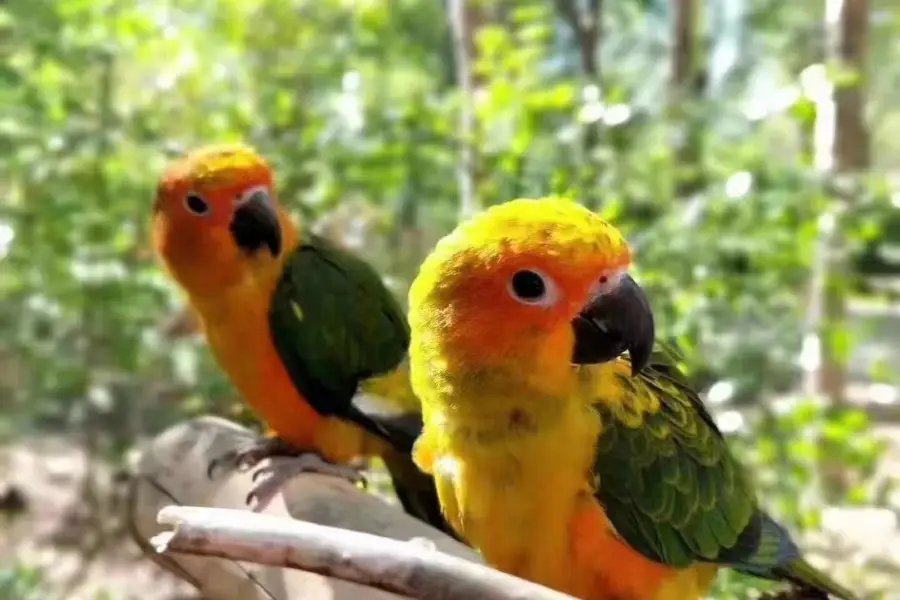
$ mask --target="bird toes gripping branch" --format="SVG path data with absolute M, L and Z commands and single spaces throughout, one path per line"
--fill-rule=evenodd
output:
M 243 471 L 254 467 L 266 458 L 277 456 L 299 456 L 300 451 L 278 437 L 266 437 L 256 439 L 240 445 L 235 449 L 229 451 L 210 461 L 207 470 L 207 475 L 211 480 L 216 469 L 221 468 L 227 471 L 235 469 Z
M 302 473 L 315 473 L 332 476 L 344 479 L 354 484 L 366 485 L 366 480 L 359 468 L 353 466 L 330 463 L 315 452 L 307 452 L 294 456 L 288 457 L 276 456 L 267 464 L 255 471 L 252 478 L 255 485 L 246 498 L 246 503 L 251 506 L 255 500 L 254 512 L 258 512 L 265 509 L 287 481 Z
M 267 457 L 271 461 L 255 471 L 252 478 L 255 485 L 247 495 L 246 502 L 249 506 L 256 500 L 255 511 L 261 511 L 267 506 L 287 481 L 302 473 L 316 473 L 333 476 L 347 480 L 354 484 L 366 485 L 366 480 L 360 470 L 366 465 L 357 466 L 343 465 L 331 463 L 316 453 L 297 449 L 277 436 L 254 439 L 210 461 L 207 471 L 208 478 L 213 478 L 214 472 L 218 469 L 246 471 L 255 467 Z

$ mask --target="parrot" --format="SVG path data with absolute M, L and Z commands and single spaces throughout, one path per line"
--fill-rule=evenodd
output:
M 421 428 L 420 406 L 410 388 L 407 361 L 409 330 L 404 311 L 369 263 L 327 239 L 294 224 L 273 190 L 273 173 L 267 161 L 251 146 L 240 143 L 219 143 L 199 147 L 173 160 L 161 174 L 152 208 L 151 241 L 156 254 L 185 295 L 217 363 L 267 428 L 265 436 L 211 461 L 208 475 L 218 466 L 252 468 L 269 456 L 290 456 L 291 461 L 272 461 L 253 475 L 264 480 L 248 494 L 247 503 L 257 500 L 256 511 L 267 505 L 286 480 L 303 470 L 334 475 L 356 482 L 364 481 L 352 462 L 373 456 L 381 456 L 391 475 L 398 498 L 407 512 L 452 535 L 440 512 L 433 480 L 411 461 L 412 445 Z M 396 408 L 392 411 L 362 409 L 353 400 L 360 391 L 387 401 L 375 409 Z
M 711 415 L 656 338 L 654 318 L 647 295 L 630 274 L 631 249 L 614 225 L 571 198 L 551 197 L 515 199 L 492 206 L 470 218 L 440 240 L 421 265 L 409 291 L 408 318 L 411 329 L 409 359 L 412 389 L 422 403 L 423 429 L 413 448 L 413 459 L 422 470 L 434 476 L 441 506 L 447 520 L 494 568 L 588 600 L 697 600 L 709 589 L 719 568 L 728 568 L 850 600 L 853 595 L 807 562 L 785 528 L 760 506 L 748 473 L 733 455 Z

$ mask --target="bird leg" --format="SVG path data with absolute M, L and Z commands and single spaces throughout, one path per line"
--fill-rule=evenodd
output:
M 255 467 L 263 459 L 274 456 L 297 456 L 301 452 L 277 436 L 259 438 L 243 443 L 238 447 L 219 456 L 210 461 L 207 471 L 207 476 L 212 480 L 214 471 L 220 467 L 226 470 L 236 469 L 242 471 Z
M 252 479 L 255 484 L 246 497 L 246 503 L 250 505 L 256 501 L 253 511 L 258 512 L 264 510 L 281 489 L 289 480 L 302 473 L 317 473 L 341 478 L 356 484 L 361 483 L 366 484 L 365 478 L 358 468 L 352 466 L 335 464 L 327 461 L 315 452 L 305 452 L 289 456 L 276 456 L 271 458 L 268 464 L 261 467 L 254 472 Z
M 354 484 L 361 483 L 365 486 L 366 480 L 360 471 L 365 465 L 358 467 L 331 463 L 314 451 L 304 451 L 298 449 L 276 436 L 254 439 L 212 460 L 209 464 L 207 472 L 208 477 L 212 478 L 214 471 L 218 468 L 245 470 L 254 468 L 265 459 L 270 459 L 268 464 L 255 471 L 252 480 L 255 484 L 245 499 L 248 506 L 256 499 L 254 511 L 259 512 L 267 506 L 287 481 L 302 473 L 316 473 L 333 476 L 347 480 Z

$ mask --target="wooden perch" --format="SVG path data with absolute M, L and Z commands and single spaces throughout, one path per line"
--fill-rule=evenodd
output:
M 313 572 L 416 598 L 436 600 L 576 600 L 569 596 L 475 563 L 451 556 L 432 548 L 433 544 L 416 540 L 402 542 L 382 537 L 295 520 L 234 510 L 179 506 L 169 506 L 159 512 L 159 523 L 175 525 L 175 530 L 158 535 L 152 540 L 160 553 L 169 550 L 199 555 L 222 557 Z
M 487 568 L 477 553 L 373 494 L 363 492 L 346 481 L 316 474 L 303 474 L 288 483 L 282 492 L 260 515 L 250 512 L 243 501 L 252 485 L 250 472 L 231 472 L 210 481 L 205 472 L 210 459 L 245 442 L 253 432 L 216 417 L 203 417 L 174 425 L 145 444 L 133 471 L 128 515 L 133 537 L 149 558 L 198 589 L 205 600 L 309 600 L 524 599 L 573 600 L 568 596 Z M 760 600 L 807 600 L 816 596 L 797 590 L 761 596 Z M 159 523 L 176 524 L 176 533 L 156 537 L 167 530 Z M 151 542 L 164 543 L 168 551 L 160 554 Z M 415 538 L 425 538 L 428 542 L 410 543 Z M 215 507 L 234 510 L 203 509 L 197 506 Z
M 157 523 L 159 510 L 170 505 L 187 505 L 237 509 L 250 514 L 245 503 L 246 495 L 253 485 L 250 472 L 221 473 L 212 480 L 207 477 L 206 469 L 210 459 L 244 443 L 256 434 L 226 420 L 214 417 L 201 417 L 176 424 L 143 444 L 138 459 L 133 467 L 128 519 L 132 535 L 147 557 L 172 574 L 196 587 L 205 600 L 406 600 L 410 597 L 307 571 L 176 552 L 157 553 L 149 541 L 166 528 Z M 428 538 L 443 552 L 477 563 L 483 562 L 478 554 L 471 549 L 402 511 L 398 506 L 374 494 L 363 492 L 344 480 L 311 473 L 301 475 L 292 480 L 265 510 L 264 514 L 368 533 L 405 542 L 414 538 Z

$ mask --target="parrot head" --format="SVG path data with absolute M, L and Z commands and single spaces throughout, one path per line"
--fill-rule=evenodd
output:
M 190 152 L 171 163 L 161 176 L 153 208 L 152 231 L 154 248 L 176 279 L 190 291 L 212 289 L 238 279 L 253 261 L 267 256 L 270 260 L 280 254 L 283 242 L 278 209 L 272 186 L 272 173 L 266 161 L 248 146 L 237 144 L 216 144 L 202 147 Z
M 414 330 L 441 331 L 436 335 L 445 352 L 456 353 L 490 362 L 493 355 L 520 357 L 524 363 L 532 355 L 568 356 L 568 363 L 584 364 L 608 362 L 628 350 L 634 375 L 648 364 L 655 339 L 653 315 L 645 294 L 627 272 L 631 260 L 630 249 L 619 231 L 603 218 L 573 201 L 554 197 L 539 199 L 518 199 L 494 206 L 471 219 L 440 241 L 422 265 L 410 291 L 410 320 Z

